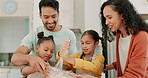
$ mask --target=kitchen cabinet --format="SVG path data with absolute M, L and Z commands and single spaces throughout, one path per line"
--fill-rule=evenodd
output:
M 8 75 L 4 73 L 3 73 L 1 75 L 0 73 L 0 78 L 9 78 L 7 77 Z
M 8 67 L 0 67 L 0 78 L 22 78 L 23 77 L 20 72 L 20 68 L 19 67 L 15 67 L 11 66 L 13 67 L 9 66 L 11 67 L 6 68 Z
M 31 0 L 1 0 L 0 5 L 1 5 L 0 8 L 0 34 L 1 32 L 0 37 L 1 37 L 0 40 L 0 44 L 1 42 L 0 47 L 1 45 L 0 49 L 0 53 L 12 53 L 17 49 L 20 44 L 21 40 L 32 30 L 31 25 L 32 27 L 32 17 L 31 19 L 32 14 L 32 10 L 33 6 L 32 8 L 33 1 Z M 17 10 L 13 13 L 5 12 L 4 9 L 4 5 L 5 5 L 7 1 L 15 1 L 17 6 L 16 9 Z M 8 9 L 6 10 L 11 10 L 8 8 L 12 8 L 12 4 L 11 4 L 7 7 L 5 7 L 6 8 Z
M 18 19 L 14 18 L 12 19 L 0 19 L 0 38 L 1 36 L 0 41 L 0 52 L 3 53 L 13 53 L 17 48 L 20 44 L 22 39 L 29 33 L 29 19 L 20 18 Z
M 8 74 L 10 69 L 8 68 L 0 68 L 0 78 L 8 78 Z
M 23 77 L 20 72 L 20 68 L 11 68 L 9 73 L 8 78 L 22 78 Z

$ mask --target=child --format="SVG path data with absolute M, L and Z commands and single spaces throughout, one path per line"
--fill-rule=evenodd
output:
M 69 53 L 68 49 L 71 44 L 70 45 L 69 41 L 65 41 L 62 45 L 62 47 L 59 53 L 59 56 L 63 58 L 64 62 L 64 65 L 69 68 L 72 68 L 75 73 L 76 71 L 76 74 L 85 74 L 85 73 L 93 75 L 97 77 L 98 78 L 102 77 L 101 76 L 101 74 L 103 70 L 104 59 L 103 55 L 99 54 L 94 52 L 96 47 L 98 46 L 99 42 L 99 40 L 102 40 L 102 38 L 100 38 L 97 32 L 93 30 L 89 30 L 85 31 L 82 35 L 81 40 L 81 48 L 83 52 L 82 53 L 78 53 L 70 55 L 67 53 Z
M 51 35 L 47 37 L 44 37 L 44 33 L 43 32 L 39 32 L 41 33 L 38 33 L 38 38 L 39 38 L 36 48 L 35 46 L 37 53 L 38 51 L 38 56 L 44 60 L 45 62 L 49 62 L 47 61 L 53 56 L 55 44 L 54 43 L 53 36 Z M 22 75 L 27 76 L 24 78 L 37 78 L 34 76 L 38 76 L 39 78 L 43 78 L 42 77 L 41 73 L 34 74 L 37 72 L 40 72 L 38 71 L 34 68 L 30 66 L 24 66 L 21 71 Z M 54 64 L 50 62 L 46 64 L 49 65 L 49 63 L 52 64 Z M 48 74 L 49 71 L 45 72 Z M 49 75 L 44 75 L 47 76 Z

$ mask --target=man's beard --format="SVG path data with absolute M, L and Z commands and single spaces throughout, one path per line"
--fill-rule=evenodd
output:
M 56 25 L 56 23 L 54 23 L 54 27 L 53 25 L 52 29 L 48 28 L 47 24 L 44 24 L 44 25 L 47 30 L 52 31 L 55 29 Z

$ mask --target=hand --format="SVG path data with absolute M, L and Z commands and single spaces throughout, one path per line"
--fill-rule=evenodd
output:
M 107 64 L 105 67 L 104 71 L 108 71 L 109 70 L 114 69 L 114 68 L 113 64 Z
M 62 44 L 62 46 L 59 53 L 60 57 L 64 58 L 69 56 L 69 51 L 68 50 L 70 46 L 71 45 L 69 41 L 64 41 Z
M 47 78 L 49 78 L 49 67 L 47 67 L 51 64 L 47 63 L 46 66 L 45 71 L 44 69 L 44 74 L 43 75 Z
M 87 74 L 82 74 L 84 75 L 75 75 L 76 78 L 98 78 L 91 75 Z
M 31 67 L 36 68 L 34 69 L 46 76 L 48 72 L 46 71 L 49 71 L 49 67 L 48 69 L 49 63 L 47 63 L 42 59 L 38 56 L 32 55 L 28 55 L 28 59 L 27 59 Z
M 69 57 L 69 51 L 65 49 L 61 49 L 59 53 L 59 56 L 63 58 L 63 59 Z
M 67 40 L 63 42 L 62 45 L 61 49 L 67 49 L 68 50 L 71 45 L 71 43 Z

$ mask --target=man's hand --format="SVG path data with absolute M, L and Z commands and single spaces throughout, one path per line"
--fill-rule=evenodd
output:
M 42 59 L 38 56 L 32 55 L 28 55 L 28 59 L 27 59 L 31 67 L 36 68 L 34 69 L 41 73 L 45 76 L 49 73 L 48 70 L 49 72 L 49 67 L 48 69 L 49 63 L 47 63 Z

